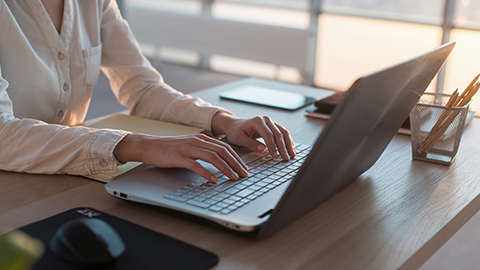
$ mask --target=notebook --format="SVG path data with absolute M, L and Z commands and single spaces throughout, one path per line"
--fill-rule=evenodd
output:
M 299 143 L 300 157 L 290 162 L 283 162 L 253 153 L 240 153 L 245 162 L 256 168 L 255 162 L 268 161 L 259 167 L 267 177 L 260 180 L 264 184 L 263 180 L 274 180 L 267 189 L 258 188 L 258 182 L 252 181 L 253 176 L 233 182 L 223 181 L 218 187 L 227 199 L 226 203 L 209 206 L 209 199 L 216 195 L 198 175 L 183 169 L 163 169 L 151 167 L 135 172 L 105 185 L 106 191 L 117 198 L 153 205 L 183 213 L 190 217 L 198 217 L 231 230 L 251 233 L 262 239 L 273 234 L 308 212 L 358 177 L 375 163 L 396 133 L 418 100 L 444 63 L 455 45 L 453 41 L 411 59 L 360 78 L 355 81 L 341 101 L 313 145 Z M 185 202 L 171 198 L 192 188 L 198 191 L 187 195 Z M 288 168 L 280 174 L 269 166 L 277 167 L 292 164 L 297 168 Z M 237 183 L 256 189 L 252 192 L 237 187 Z M 224 208 L 231 210 L 222 212 Z

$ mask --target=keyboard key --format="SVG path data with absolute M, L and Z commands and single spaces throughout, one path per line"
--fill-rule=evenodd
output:
M 254 168 L 253 169 L 249 169 L 249 171 L 248 171 L 250 175 L 253 175 L 261 172 L 261 170 Z
M 258 191 L 260 192 L 265 193 L 271 190 L 267 188 L 263 188 Z
M 271 185 L 275 185 L 276 186 L 280 185 L 284 183 L 285 182 L 281 180 L 283 179 L 281 179 L 276 181 L 272 183 L 271 184 Z
M 272 174 L 278 171 L 278 169 L 274 168 L 269 168 L 265 171 L 269 172 L 269 174 Z
M 262 185 L 263 186 L 265 186 L 272 183 L 276 181 L 275 179 L 267 179 L 269 178 L 265 179 L 260 182 Z
M 185 198 L 177 196 L 170 194 L 163 196 L 166 198 L 180 202 L 184 202 L 188 200 L 188 198 Z
M 258 197 L 264 194 L 262 193 L 264 192 L 260 192 L 258 191 L 254 193 L 253 194 L 253 195 Z
M 219 192 L 214 190 L 210 190 L 205 193 L 207 195 L 214 196 L 218 194 L 219 194 Z
M 261 188 L 262 188 L 269 184 L 270 183 L 260 182 L 258 184 L 257 182 L 254 186 Z
M 180 191 L 176 190 L 178 191 L 176 191 L 170 194 L 174 195 L 179 196 L 184 194 L 186 192 Z
M 228 204 L 224 202 L 221 202 L 216 204 L 218 207 L 224 208 L 228 207 L 229 204 Z
M 195 195 L 199 195 L 202 194 L 202 191 L 197 190 L 194 190 L 190 192 Z
M 230 199 L 225 199 L 223 202 L 229 205 L 235 203 L 235 201 Z
M 229 197 L 230 195 L 223 193 L 219 193 L 219 194 L 215 196 L 218 197 L 219 197 L 224 199 Z
M 243 190 L 236 194 L 236 196 L 241 197 L 243 198 L 248 196 L 254 192 L 254 190 L 250 189 L 245 189 L 247 190 Z
M 211 206 L 209 209 L 210 211 L 217 212 L 222 211 L 220 210 L 224 209 L 218 206 L 214 205 L 215 206 Z
M 227 209 L 233 211 L 239 208 L 237 207 L 239 206 L 232 205 L 228 207 L 227 208 Z
M 275 180 L 281 178 L 281 176 L 277 175 L 273 174 L 275 175 L 271 175 L 266 179 L 270 179 Z
M 236 195 L 234 195 L 228 198 L 236 202 L 242 199 L 243 198 Z
M 303 144 L 299 144 L 300 145 L 296 146 L 296 149 L 300 150 L 304 150 L 310 148 L 310 146 L 308 145 Z
M 207 208 L 211 205 L 205 203 L 193 200 L 190 200 L 186 202 L 187 204 L 195 206 L 206 209 Z
M 236 203 L 232 205 L 235 206 L 238 208 L 244 205 L 244 203 L 239 202 L 236 202 Z
M 231 210 L 227 209 L 223 209 L 220 213 L 225 215 L 231 213 Z
M 210 197 L 209 200 L 211 200 L 215 202 L 216 203 L 223 200 L 225 198 L 219 198 L 221 197 L 213 196 L 215 197 Z
M 262 188 L 261 186 L 253 185 L 254 186 L 250 186 L 248 189 L 255 191 L 256 191 Z
M 217 186 L 218 187 L 213 188 L 213 190 L 218 191 L 220 192 L 225 190 L 235 185 L 236 183 L 232 181 L 228 181 L 222 184 Z
M 205 200 L 206 199 L 201 197 L 197 196 L 199 197 L 195 197 L 190 200 L 200 201 L 198 202 L 200 202 Z
M 209 183 L 204 184 L 204 186 L 210 189 L 211 188 L 215 187 L 217 184 L 211 182 L 207 182 Z
M 196 190 L 203 192 L 210 190 L 206 187 L 202 186 L 198 187 Z
M 232 187 L 224 191 L 224 193 L 231 195 L 235 194 L 241 190 L 235 187 Z
M 266 188 L 271 189 L 275 188 L 277 186 L 273 184 L 269 184 L 271 185 L 266 186 Z
M 215 204 L 219 201 L 209 199 L 207 200 L 205 200 L 204 203 L 211 205 Z
M 246 185 L 242 182 L 234 186 L 237 188 L 241 190 L 242 190 L 248 187 L 248 185 Z
M 210 195 L 204 193 L 198 196 L 199 197 L 205 199 L 207 199 L 211 197 Z
M 185 198 L 190 199 L 195 197 L 195 195 L 193 194 L 187 193 L 180 196 L 183 198 Z
M 242 184 L 248 187 L 249 186 L 254 184 L 255 182 L 250 179 L 243 181 Z

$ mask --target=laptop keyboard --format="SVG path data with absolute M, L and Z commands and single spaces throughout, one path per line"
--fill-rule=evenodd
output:
M 289 161 L 285 161 L 281 159 L 273 159 L 266 153 L 250 162 L 247 165 L 249 169 L 249 176 L 235 181 L 230 181 L 227 177 L 220 173 L 216 174 L 218 180 L 217 184 L 211 182 L 205 179 L 201 179 L 198 181 L 185 186 L 163 197 L 222 214 L 228 214 L 232 212 L 274 189 L 278 186 L 293 179 L 305 159 L 312 146 L 301 144 L 297 144 L 295 147 L 297 153 L 296 158 Z

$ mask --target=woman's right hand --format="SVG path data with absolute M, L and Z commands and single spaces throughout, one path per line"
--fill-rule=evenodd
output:
M 159 137 L 142 134 L 137 134 L 133 133 L 126 136 L 119 142 L 113 152 L 117 160 L 122 163 L 133 161 L 142 162 L 146 164 L 164 168 L 186 168 L 196 173 L 202 177 L 216 183 L 218 179 L 215 175 L 201 165 L 197 160 L 202 160 L 211 164 L 232 180 L 248 176 L 247 167 L 233 149 L 227 144 L 203 134 L 169 137 Z

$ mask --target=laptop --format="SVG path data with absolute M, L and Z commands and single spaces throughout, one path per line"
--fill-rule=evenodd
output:
M 250 153 L 241 156 L 250 168 L 250 177 L 236 181 L 226 181 L 226 178 L 219 175 L 219 184 L 213 184 L 194 173 L 185 169 L 149 167 L 132 173 L 105 185 L 106 191 L 117 198 L 156 206 L 205 220 L 232 230 L 254 234 L 259 238 L 264 238 L 273 234 L 313 209 L 343 187 L 352 182 L 375 163 L 403 123 L 418 100 L 444 63 L 456 44 L 451 42 L 408 60 L 358 79 L 352 85 L 334 111 L 331 117 L 313 145 L 300 143 L 296 145 L 298 157 L 290 161 L 273 160 L 270 156 L 256 153 Z

